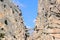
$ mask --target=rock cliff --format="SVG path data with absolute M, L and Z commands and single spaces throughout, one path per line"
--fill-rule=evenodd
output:
M 22 17 L 22 13 L 20 9 L 19 10 L 18 6 L 11 2 L 11 0 L 0 0 L 0 40 L 60 40 L 60 0 L 38 0 L 38 14 L 35 22 L 36 24 L 34 29 L 33 34 L 29 35 L 28 30 L 24 24 L 23 18 Z
M 60 40 L 60 0 L 38 0 L 38 15 L 36 19 L 36 23 L 34 31 L 31 37 L 30 36 L 31 40 Z
M 18 6 L 16 6 L 13 2 L 12 4 L 11 0 L 0 0 L 0 40 L 25 40 L 26 39 L 25 32 L 25 28 L 26 28 L 23 21 L 22 17 L 22 13 L 20 9 L 19 10 Z

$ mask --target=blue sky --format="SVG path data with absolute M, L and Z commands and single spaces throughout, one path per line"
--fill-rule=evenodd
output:
M 24 22 L 28 29 L 29 28 L 34 28 L 35 23 L 34 20 L 36 19 L 37 13 L 37 8 L 38 0 L 13 0 L 13 2 L 17 4 L 18 6 L 19 4 L 19 7 L 22 11 L 23 18 Z

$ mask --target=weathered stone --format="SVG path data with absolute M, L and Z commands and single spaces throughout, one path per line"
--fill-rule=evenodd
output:
M 60 40 L 60 0 L 38 0 L 38 15 L 36 19 L 36 25 L 34 26 L 36 26 L 33 33 L 31 37 L 31 40 Z
M 20 13 L 22 13 L 20 9 L 14 4 L 10 1 L 12 0 L 0 0 L 0 40 L 25 40 L 25 26 L 22 18 L 22 14 Z

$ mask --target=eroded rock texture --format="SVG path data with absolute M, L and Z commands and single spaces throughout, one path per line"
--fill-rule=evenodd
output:
M 0 40 L 25 40 L 25 27 L 23 26 L 25 26 L 22 18 L 22 14 L 20 13 L 22 13 L 20 9 L 14 4 L 10 1 L 12 0 L 0 0 Z
M 34 30 L 34 32 L 32 36 L 32 40 L 60 40 L 60 0 L 38 0 L 38 15 L 36 19 L 36 25 L 34 26 L 36 26 Z

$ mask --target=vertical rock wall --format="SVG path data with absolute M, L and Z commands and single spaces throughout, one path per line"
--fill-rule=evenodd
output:
M 31 37 L 32 37 L 32 40 L 60 40 L 60 0 L 38 0 L 38 15 L 36 19 L 36 23 L 34 31 Z
M 14 4 L 10 1 L 12 0 L 0 0 L 0 40 L 25 40 L 25 27 L 22 17 L 22 13 L 20 9 Z
M 17 6 L 10 1 L 12 0 L 0 0 L 0 40 L 60 40 L 60 0 L 38 0 L 38 15 L 36 19 L 36 23 L 34 31 L 32 35 L 30 35 L 26 32 L 28 31 L 24 24 L 22 17 L 22 13 L 20 9 L 17 7 L 19 6 Z

